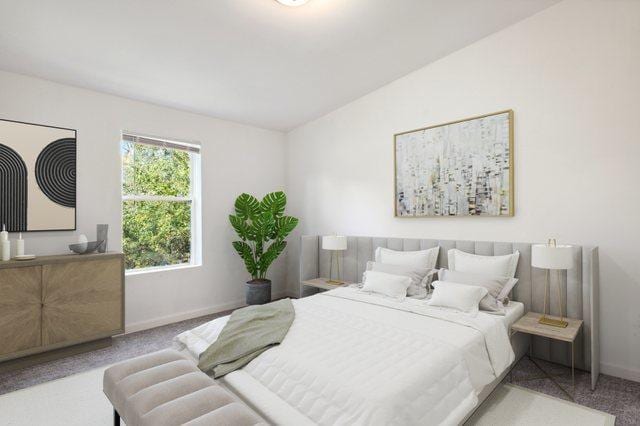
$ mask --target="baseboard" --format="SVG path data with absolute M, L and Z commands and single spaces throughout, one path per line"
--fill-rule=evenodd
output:
M 236 301 L 201 309 L 174 314 L 125 325 L 125 334 L 128 334 L 153 328 L 173 323 L 187 320 L 230 310 L 239 308 L 245 306 L 245 300 L 236 300 Z M 288 297 L 292 298 L 296 298 L 291 292 L 286 291 L 272 294 L 272 299 L 279 299 Z
M 25 356 L 19 358 L 6 361 L 0 363 L 0 373 L 4 373 L 33 366 L 39 364 L 79 354 L 93 351 L 109 347 L 112 343 L 112 337 L 108 337 L 96 340 L 50 350 L 43 352 Z
M 637 382 L 640 382 L 640 370 L 634 369 L 613 364 L 605 363 L 601 362 L 600 367 L 601 373 L 604 374 L 629 380 Z
M 206 308 L 173 314 L 148 320 L 125 325 L 125 334 L 133 333 L 169 324 L 199 317 L 213 314 L 241 307 L 245 305 L 244 300 L 237 300 L 235 301 Z
M 298 297 L 294 292 L 290 291 L 285 291 L 273 295 L 272 298 L 273 299 L 275 300 L 276 299 L 286 298 L 297 299 Z

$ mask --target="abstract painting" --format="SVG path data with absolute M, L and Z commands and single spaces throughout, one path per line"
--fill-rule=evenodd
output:
M 0 227 L 4 224 L 9 232 L 43 231 L 48 230 L 74 230 L 76 226 L 76 130 L 5 120 L 0 120 Z
M 514 216 L 513 153 L 513 111 L 509 110 L 406 132 L 395 135 L 395 216 L 402 217 L 455 216 Z

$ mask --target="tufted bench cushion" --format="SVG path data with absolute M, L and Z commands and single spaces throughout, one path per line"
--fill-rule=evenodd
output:
M 107 369 L 104 374 L 103 390 L 117 412 L 128 426 L 170 426 L 187 424 L 191 426 L 222 425 L 246 426 L 266 424 L 252 411 L 228 391 L 198 369 L 194 362 L 175 350 L 167 349 L 122 362 Z

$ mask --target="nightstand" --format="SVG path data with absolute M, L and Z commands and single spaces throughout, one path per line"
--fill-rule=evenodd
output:
M 574 347 L 575 341 L 583 325 L 583 320 L 564 318 L 568 323 L 567 328 L 556 327 L 538 323 L 542 315 L 541 313 L 529 312 L 511 326 L 511 335 L 519 332 L 566 342 L 571 344 L 571 370 L 573 390 L 575 394 Z M 568 396 L 573 400 L 573 396 L 555 381 L 552 376 L 545 371 L 532 357 L 530 352 L 529 358 L 532 362 Z M 561 319 L 547 314 L 547 318 L 556 319 Z
M 305 280 L 301 281 L 301 298 L 311 293 L 304 291 L 306 287 L 307 288 L 321 290 L 330 290 L 344 286 L 349 285 L 354 283 L 345 281 L 339 284 L 329 283 L 329 279 L 325 278 L 313 278 L 315 279 Z

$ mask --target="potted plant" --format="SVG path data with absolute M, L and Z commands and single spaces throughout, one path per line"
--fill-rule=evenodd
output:
M 266 278 L 268 269 L 273 262 L 283 251 L 288 243 L 284 240 L 298 224 L 298 218 L 284 215 L 286 204 L 286 196 L 284 192 L 278 191 L 266 195 L 261 201 L 251 195 L 244 193 L 235 200 L 235 215 L 229 215 L 230 222 L 241 241 L 234 241 L 233 246 L 243 260 L 252 279 L 246 283 L 246 301 L 247 305 L 263 304 L 271 301 L 271 280 Z

